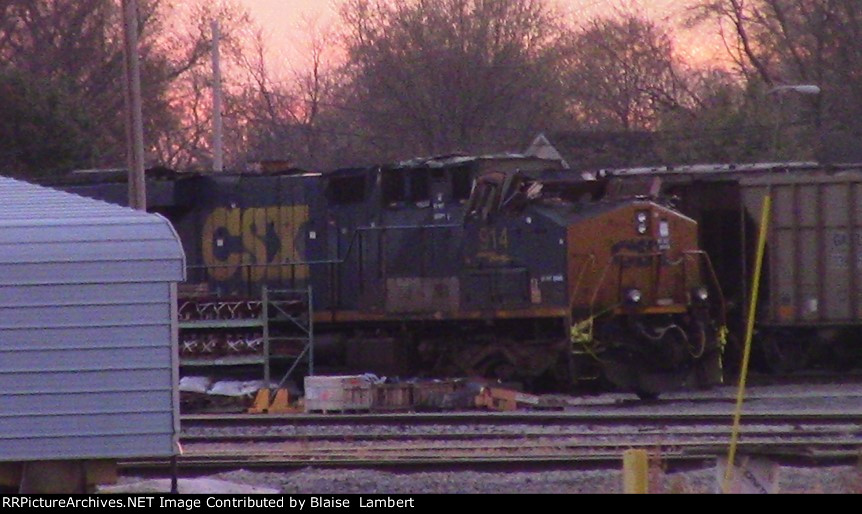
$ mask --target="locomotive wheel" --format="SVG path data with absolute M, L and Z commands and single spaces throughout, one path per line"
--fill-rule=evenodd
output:
M 516 372 L 516 367 L 503 355 L 499 353 L 491 353 L 493 354 L 483 356 L 481 360 L 470 363 L 464 370 L 467 375 L 474 375 L 505 381 L 512 379 Z

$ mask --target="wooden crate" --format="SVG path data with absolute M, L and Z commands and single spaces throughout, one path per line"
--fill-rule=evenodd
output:
M 372 404 L 372 409 L 378 411 L 389 411 L 412 410 L 414 406 L 414 399 L 413 395 L 414 389 L 414 385 L 409 383 L 401 384 L 374 384 L 372 387 L 372 393 L 373 397 Z
M 462 381 L 452 380 L 425 381 L 414 384 L 413 399 L 414 407 L 419 410 L 437 410 L 449 407 L 450 400 L 453 394 L 457 392 L 463 385 Z
M 305 378 L 305 412 L 333 412 L 366 411 L 371 410 L 373 398 L 370 379 L 363 376 L 310 376 Z

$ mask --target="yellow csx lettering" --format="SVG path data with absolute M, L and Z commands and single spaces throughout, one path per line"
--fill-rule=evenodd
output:
M 304 238 L 299 236 L 299 232 L 308 220 L 308 207 L 303 205 L 260 208 L 237 209 L 217 208 L 212 211 L 205 221 L 202 233 L 202 248 L 203 260 L 212 279 L 221 281 L 233 278 L 240 266 L 248 266 L 248 278 L 253 281 L 265 279 L 305 279 L 309 276 L 307 265 L 261 266 L 268 264 L 303 261 L 304 251 Z

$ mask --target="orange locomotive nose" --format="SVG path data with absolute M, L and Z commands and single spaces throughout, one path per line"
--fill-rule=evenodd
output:
M 713 320 L 713 311 L 723 313 L 723 308 L 712 309 L 707 281 L 708 260 L 698 246 L 698 228 L 694 220 L 651 201 L 623 201 L 599 215 L 568 226 L 569 272 L 573 318 L 589 320 L 589 332 L 572 329 L 575 358 L 589 357 L 597 361 L 602 373 L 620 388 L 631 390 L 645 397 L 653 397 L 663 391 L 697 384 L 703 386 L 721 382 L 721 348 L 718 325 Z

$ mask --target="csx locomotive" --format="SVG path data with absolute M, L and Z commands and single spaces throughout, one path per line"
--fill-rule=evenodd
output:
M 263 285 L 273 288 L 313 287 L 315 334 L 332 361 L 346 368 L 390 374 L 448 376 L 475 375 L 526 382 L 539 389 L 601 378 L 622 389 L 650 397 L 673 388 L 707 386 L 720 382 L 724 306 L 708 258 L 698 247 L 696 222 L 664 206 L 639 198 L 601 199 L 588 183 L 561 170 L 556 162 L 505 155 L 481 157 L 454 156 L 412 161 L 391 166 L 345 169 L 323 174 L 297 172 L 158 176 L 152 171 L 148 179 L 149 207 L 170 218 L 183 241 L 189 265 L 188 280 L 214 297 L 255 296 Z M 123 204 L 126 185 L 103 174 L 102 183 L 93 184 L 96 174 L 79 175 L 64 189 Z

